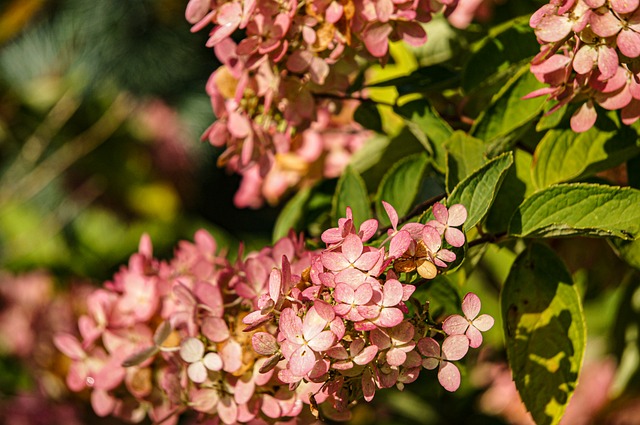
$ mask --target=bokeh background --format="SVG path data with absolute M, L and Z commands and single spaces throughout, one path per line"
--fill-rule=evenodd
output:
M 269 243 L 280 206 L 268 206 L 255 210 L 235 208 L 232 201 L 240 179 L 215 166 L 218 151 L 199 137 L 215 118 L 203 86 L 218 64 L 212 50 L 205 47 L 206 33 L 191 33 L 184 17 L 185 0 L 3 0 L 0 4 L 0 424 L 68 424 L 119 423 L 112 419 L 93 416 L 86 394 L 70 394 L 63 385 L 67 364 L 50 342 L 54 331 L 74 331 L 76 317 L 82 312 L 84 296 L 111 276 L 136 248 L 142 233 L 151 234 L 156 257 L 168 258 L 179 239 L 190 239 L 197 228 L 207 228 L 233 256 L 241 240 L 250 251 Z M 637 397 L 640 328 L 639 283 L 621 274 L 624 269 L 606 242 L 593 240 L 566 240 L 553 242 L 584 289 L 590 342 L 579 388 L 563 424 L 607 423 L 640 424 L 640 407 Z M 429 372 L 403 390 L 379 391 L 373 404 L 356 407 L 353 423 L 406 424 L 525 424 L 531 422 L 518 398 L 507 368 L 499 321 L 487 335 L 487 344 L 465 361 L 462 388 L 455 394 L 446 393 Z M 543 1 L 483 1 L 473 24 L 463 33 L 440 20 L 430 24 L 428 45 L 411 53 L 421 65 L 460 60 L 457 54 L 485 32 L 488 25 L 534 12 Z M 453 278 L 463 291 L 473 290 L 481 295 L 484 310 L 499 319 L 498 291 L 515 256 L 509 248 L 490 247 L 472 275 L 461 272 Z M 394 77 L 405 72 L 395 66 Z

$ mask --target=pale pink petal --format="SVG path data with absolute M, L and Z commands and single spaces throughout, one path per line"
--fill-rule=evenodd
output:
M 535 33 L 539 39 L 545 42 L 556 42 L 561 40 L 568 36 L 572 28 L 573 24 L 570 19 L 566 16 L 548 15 L 543 18 L 535 29 Z
M 382 304 L 386 307 L 390 307 L 398 305 L 402 300 L 403 293 L 403 289 L 402 285 L 397 279 L 391 279 L 384 283 L 383 292 L 383 302 Z
M 208 316 L 203 319 L 201 330 L 203 334 L 209 339 L 214 342 L 221 342 L 226 340 L 230 336 L 228 327 L 224 319 L 218 317 L 214 317 Z M 267 315 L 266 319 L 270 318 Z
M 330 251 L 324 251 L 321 256 L 322 265 L 328 269 L 334 271 L 338 271 L 343 270 L 348 267 L 350 264 L 343 254 L 338 252 Z
M 397 213 L 393 206 L 392 206 L 388 203 L 382 200 L 382 204 L 388 216 L 392 226 L 394 230 L 398 227 L 397 226 L 399 218 Z
M 591 14 L 589 22 L 592 30 L 597 35 L 601 37 L 610 37 L 618 33 L 622 28 L 622 23 L 608 10 L 604 13 L 595 13 Z
M 86 355 L 80 343 L 75 336 L 67 333 L 59 333 L 54 336 L 53 341 L 55 346 L 64 354 L 68 357 L 74 360 L 78 360 L 84 358 Z
M 201 360 L 204 354 L 205 350 L 204 345 L 202 341 L 196 338 L 189 338 L 183 342 L 180 349 L 180 355 L 183 360 L 190 363 L 196 362 Z
M 217 405 L 217 412 L 219 417 L 224 424 L 230 425 L 236 423 L 238 412 L 237 406 L 235 402 L 231 397 L 227 395 L 223 395 L 220 399 Z
M 319 314 L 315 307 L 312 307 L 307 313 L 304 318 L 303 324 L 302 326 L 303 336 L 306 341 L 309 341 L 318 335 L 324 330 L 328 323 L 328 321 Z
M 379 326 L 389 328 L 397 325 L 403 321 L 404 317 L 402 311 L 397 308 L 383 308 L 378 317 L 376 322 Z
M 243 405 L 249 401 L 253 395 L 255 390 L 256 385 L 254 380 L 252 379 L 251 375 L 246 375 L 239 378 L 236 383 L 234 387 L 234 399 L 237 404 Z
M 330 5 L 327 8 L 325 12 L 325 18 L 328 23 L 334 24 L 338 22 L 343 15 L 344 7 L 337 1 L 332 1 Z
M 449 227 L 445 232 L 445 238 L 447 242 L 451 245 L 455 247 L 459 247 L 463 246 L 465 241 L 465 237 L 464 233 L 460 230 L 456 228 Z
M 466 221 L 467 217 L 467 211 L 465 207 L 461 204 L 454 204 L 449 208 L 448 212 L 449 216 L 447 222 L 448 226 L 460 226 Z
M 584 103 L 575 111 L 570 120 L 570 124 L 573 131 L 580 133 L 580 132 L 584 132 L 592 128 L 596 121 L 597 117 L 597 113 L 591 100 Z
M 222 359 L 223 363 L 223 371 L 232 373 L 238 370 L 242 367 L 242 347 L 239 343 L 234 340 L 229 340 L 220 351 L 220 355 Z
M 583 0 L 584 3 L 591 8 L 596 9 L 602 6 L 606 3 L 606 0 Z
M 492 328 L 495 322 L 493 317 L 487 314 L 483 314 L 476 318 L 473 322 L 473 326 L 474 326 L 479 330 L 483 332 L 485 332 Z
M 610 0 L 610 4 L 613 10 L 618 13 L 623 14 L 635 12 L 640 4 L 639 0 Z
M 640 54 L 640 34 L 630 29 L 626 29 L 621 31 L 617 38 L 617 45 L 621 52 L 626 56 L 630 58 L 637 58 Z
M 596 93 L 595 100 L 599 105 L 608 110 L 616 110 L 621 109 L 629 104 L 633 98 L 630 90 L 628 85 L 624 85 L 620 90 L 610 93 Z
M 291 308 L 287 308 L 282 311 L 279 320 L 279 329 L 284 335 L 286 339 L 294 343 L 299 344 L 303 344 L 302 333 L 302 321 Z
M 203 383 L 207 378 L 207 371 L 204 365 L 201 361 L 199 361 L 190 364 L 187 369 L 187 373 L 192 382 L 199 383 Z
M 437 203 L 433 205 L 432 211 L 434 216 L 437 221 L 443 224 L 447 224 L 449 217 L 449 212 L 445 206 L 441 203 Z
M 334 299 L 337 301 L 350 304 L 354 301 L 355 292 L 350 285 L 343 283 L 338 283 L 335 288 L 334 295 Z
M 221 357 L 216 353 L 211 352 L 207 353 L 203 359 L 204 366 L 208 369 L 212 371 L 218 371 L 222 369 L 223 363 Z
M 393 258 L 393 259 L 401 257 L 405 253 L 409 247 L 412 241 L 411 235 L 406 230 L 401 230 L 392 238 L 389 247 L 389 258 Z
M 429 251 L 433 254 L 437 253 L 440 250 L 442 242 L 441 236 L 435 228 L 429 225 L 424 227 L 422 235 L 422 239 Z
M 459 360 L 467 354 L 469 346 L 469 342 L 468 338 L 464 335 L 453 335 L 448 337 L 443 341 L 442 348 L 442 358 L 448 360 L 454 361 Z
M 327 351 L 330 347 L 334 345 L 336 339 L 334 333 L 328 330 L 322 332 L 309 341 L 308 344 L 314 351 L 318 352 Z
M 362 305 L 370 301 L 373 295 L 373 291 L 371 285 L 365 283 L 358 287 L 358 288 L 355 292 L 353 300 L 357 305 Z
M 311 64 L 309 68 L 309 73 L 313 82 L 319 85 L 323 85 L 330 71 L 329 65 L 324 59 L 314 56 L 312 59 Z
M 352 264 L 357 268 L 363 271 L 369 271 L 373 269 L 379 261 L 380 257 L 380 251 L 376 250 L 365 252 Z
M 210 10 L 210 0 L 190 0 L 185 11 L 185 18 L 189 23 L 194 24 L 201 20 Z
M 455 391 L 459 388 L 461 379 L 460 373 L 458 368 L 454 364 L 445 361 L 441 363 L 441 366 L 438 372 L 438 379 L 440 383 L 446 390 L 451 392 Z
M 376 0 L 375 5 L 376 12 L 379 22 L 388 22 L 390 17 L 393 12 L 394 6 L 392 0 Z
M 289 359 L 289 368 L 292 374 L 296 376 L 305 376 L 308 372 L 312 370 L 315 363 L 316 363 L 316 359 L 314 351 L 306 345 L 301 345 L 298 349 L 294 351 Z
M 481 333 L 478 329 L 473 326 L 470 326 L 465 334 L 469 341 L 469 347 L 473 348 L 477 348 L 482 344 L 483 338 Z
M 607 79 L 613 77 L 616 73 L 618 69 L 619 65 L 619 60 L 618 55 L 615 49 L 605 45 L 603 46 L 599 46 L 598 51 L 598 68 L 602 74 L 602 78 Z
M 378 347 L 371 345 L 364 348 L 359 354 L 354 356 L 353 359 L 354 362 L 359 365 L 364 365 L 369 363 L 374 360 L 375 357 L 378 352 Z
M 481 302 L 479 298 L 475 293 L 469 292 L 465 296 L 462 302 L 462 309 L 467 319 L 473 321 L 479 313 L 481 306 Z
M 386 55 L 388 51 L 388 38 L 392 31 L 392 26 L 387 23 L 375 22 L 367 26 L 362 33 L 362 38 L 368 51 L 375 57 L 382 57 Z
M 468 320 L 460 315 L 455 315 L 447 317 L 444 321 L 442 327 L 443 331 L 450 335 L 463 335 L 466 331 L 469 326 Z
M 378 221 L 374 219 L 368 219 L 363 222 L 360 227 L 359 232 L 360 239 L 364 242 L 368 241 L 372 237 L 374 236 L 377 231 L 378 227 Z
M 388 364 L 392 366 L 399 366 L 403 364 L 406 359 L 406 353 L 400 349 L 396 348 L 392 348 L 387 352 L 386 356 Z
M 345 258 L 352 264 L 359 258 L 363 251 L 363 246 L 362 241 L 357 235 L 349 234 L 344 240 L 342 247 L 342 252 Z
M 269 285 L 269 295 L 271 299 L 275 302 L 277 302 L 280 296 L 282 289 L 282 275 L 280 271 L 274 268 L 270 273 L 268 285 Z
M 112 413 L 116 405 L 116 400 L 107 391 L 101 390 L 94 390 L 91 394 L 91 405 L 96 414 L 101 417 L 104 417 Z
M 598 60 L 598 50 L 590 45 L 583 45 L 576 54 L 574 58 L 573 65 L 573 69 L 579 74 L 586 74 L 590 72 L 595 66 Z
M 558 54 L 554 54 L 544 61 L 540 63 L 536 64 L 532 64 L 530 68 L 531 72 L 535 74 L 546 74 L 554 72 L 562 69 L 566 67 L 571 61 L 570 57 L 564 55 Z

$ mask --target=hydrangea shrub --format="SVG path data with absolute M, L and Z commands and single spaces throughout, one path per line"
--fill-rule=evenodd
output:
M 297 1 L 189 0 L 185 14 L 194 31 L 209 30 L 207 43 L 221 64 L 211 75 L 206 87 L 216 119 L 202 138 L 221 150 L 218 163 L 243 176 L 235 205 L 254 208 L 287 200 L 277 220 L 272 247 L 229 255 L 207 231 L 197 231 L 194 242 L 181 242 L 170 260 L 155 259 L 150 238 L 143 235 L 138 250 L 112 279 L 86 297 L 87 312 L 78 319 L 78 333 L 58 332 L 53 342 L 70 360 L 66 383 L 72 391 L 89 393 L 94 412 L 137 422 L 176 423 L 183 416 L 224 424 L 348 420 L 355 405 L 372 401 L 381 389 L 401 390 L 425 374 L 449 393 L 458 390 L 466 377 L 459 366 L 467 354 L 479 349 L 496 319 L 483 311 L 480 296 L 463 288 L 485 251 L 497 246 L 511 252 L 508 271 L 497 286 L 505 351 L 518 392 L 535 423 L 556 424 L 562 419 L 580 377 L 587 339 L 583 281 L 561 259 L 559 238 L 606 238 L 631 270 L 638 267 L 640 227 L 637 119 L 640 115 L 638 1 L 553 0 L 536 11 L 487 30 L 462 59 L 451 58 L 446 67 L 426 61 L 405 75 L 368 84 L 374 66 L 394 64 L 393 48 L 399 40 L 417 49 L 426 42 L 430 20 L 445 19 L 463 29 L 476 13 L 490 7 L 492 1 L 398 0 Z M 456 307 L 436 309 L 448 275 L 460 277 L 463 296 Z M 382 105 L 402 129 L 393 134 L 380 117 Z M 384 103 L 376 98 L 375 89 L 394 87 L 397 93 Z

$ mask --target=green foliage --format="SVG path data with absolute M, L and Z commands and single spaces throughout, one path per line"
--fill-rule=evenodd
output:
M 521 99 L 529 93 L 540 88 L 544 87 L 529 70 L 529 66 L 524 66 L 516 73 L 494 97 L 491 104 L 480 116 L 471 130 L 471 134 L 475 137 L 489 142 L 508 137 L 515 131 L 526 125 L 540 113 L 546 101 L 545 97 L 539 97 L 525 100 Z
M 467 220 L 464 226 L 465 229 L 471 229 L 483 219 L 489 210 L 493 202 L 506 173 L 513 163 L 513 156 L 510 151 L 488 162 L 457 185 L 451 193 L 447 201 L 449 205 L 460 203 L 466 206 L 468 214 Z
M 433 164 L 436 169 L 442 173 L 446 170 L 446 161 L 444 144 L 449 138 L 453 132 L 451 128 L 439 115 L 429 103 L 424 101 L 412 101 L 396 109 L 397 113 L 406 119 L 407 127 L 423 145 L 433 158 Z
M 446 153 L 446 173 L 445 177 L 447 192 L 451 193 L 457 184 L 479 168 L 487 161 L 484 156 L 485 146 L 481 140 L 472 137 L 461 131 L 456 131 L 447 142 L 445 145 Z
M 540 244 L 533 244 L 518 256 L 503 287 L 501 298 L 502 314 L 508 360 L 520 395 L 537 424 L 543 425 L 559 423 L 577 384 L 586 345 L 586 328 L 580 297 L 570 275 L 562 262 L 550 248 Z
M 353 215 L 354 224 L 358 226 L 367 219 L 371 217 L 371 211 L 369 197 L 366 185 L 360 174 L 351 167 L 347 167 L 339 179 L 332 204 L 332 221 L 336 226 L 339 218 L 344 216 L 347 207 L 351 208 Z
M 627 239 L 635 239 L 640 237 L 640 190 L 594 184 L 559 184 L 537 192 L 526 199 L 516 210 L 509 224 L 509 235 L 519 237 L 543 237 L 574 236 L 578 235 L 606 237 L 612 236 Z
M 413 204 L 423 182 L 423 176 L 427 167 L 428 156 L 424 153 L 409 156 L 393 165 L 385 175 L 380 184 L 375 198 L 376 200 L 375 207 L 378 219 L 382 224 L 386 226 L 391 224 L 383 207 L 381 201 L 385 201 L 393 205 L 399 215 L 402 216 L 408 213 Z
M 544 188 L 556 183 L 566 182 L 579 179 L 613 167 L 637 155 L 640 151 L 640 146 L 636 141 L 635 132 L 627 127 L 617 128 L 611 120 L 601 119 L 597 125 L 583 133 L 576 133 L 569 129 L 560 129 L 548 131 L 538 145 L 535 152 L 532 173 L 534 182 L 537 188 Z

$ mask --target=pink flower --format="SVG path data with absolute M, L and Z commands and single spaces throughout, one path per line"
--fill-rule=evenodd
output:
M 465 238 L 461 230 L 455 228 L 456 226 L 460 226 L 467 220 L 467 212 L 465 207 L 460 204 L 456 204 L 447 209 L 442 203 L 436 203 L 433 207 L 433 212 L 435 219 L 428 222 L 427 225 L 436 229 L 440 235 L 444 235 L 447 242 L 454 247 L 459 247 L 464 244 Z
M 464 298 L 462 302 L 462 309 L 465 316 L 455 315 L 449 316 L 443 323 L 443 330 L 449 335 L 466 335 L 469 340 L 469 347 L 476 348 L 480 346 L 483 340 L 481 332 L 486 332 L 494 325 L 494 318 L 486 314 L 478 316 L 481 306 L 480 299 L 473 293 L 468 293 Z
M 207 370 L 218 371 L 222 369 L 223 363 L 221 358 L 217 353 L 211 352 L 205 354 L 205 347 L 202 341 L 196 338 L 189 338 L 181 343 L 180 353 L 180 357 L 189 364 L 187 371 L 189 378 L 196 383 L 203 383 L 207 378 Z
M 441 348 L 437 341 L 429 337 L 423 338 L 418 341 L 418 349 L 424 358 L 423 363 L 423 367 L 427 369 L 432 370 L 438 367 L 438 379 L 441 385 L 448 391 L 452 392 L 458 389 L 460 382 L 460 370 L 451 362 L 459 360 L 465 356 L 469 347 L 469 340 L 463 335 L 455 335 L 445 338 Z
M 317 360 L 316 353 L 324 351 L 330 348 L 335 343 L 335 336 L 333 332 L 325 329 L 333 318 L 325 313 L 326 309 L 320 309 L 324 316 L 324 318 L 315 307 L 311 307 L 304 318 L 304 323 L 301 318 L 297 316 L 293 309 L 287 308 L 282 311 L 279 322 L 279 328 L 286 340 L 282 343 L 287 345 L 286 350 L 283 346 L 283 352 L 288 352 L 289 369 L 296 376 L 304 376 L 312 370 Z

